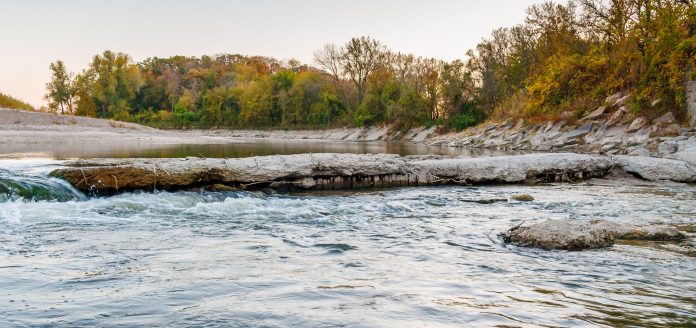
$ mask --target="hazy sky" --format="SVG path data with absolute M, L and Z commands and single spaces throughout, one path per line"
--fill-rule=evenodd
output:
M 22 99 L 36 106 L 43 105 L 44 86 L 50 77 L 48 66 L 52 61 L 63 59 L 69 70 L 77 73 L 87 66 L 92 56 L 106 49 L 128 53 L 136 62 L 151 56 L 194 55 L 229 53 L 272 56 L 281 59 L 295 58 L 311 64 L 314 51 L 328 43 L 342 44 L 352 37 L 366 35 L 376 38 L 392 49 L 447 60 L 460 58 L 482 38 L 487 37 L 494 28 L 514 25 L 523 22 L 526 7 L 541 0 L 489 0 L 475 1 L 453 0 L 353 0 L 349 1 L 313 0 L 248 0 L 199 0 L 193 1 L 163 0 L 83 0 L 2 0 L 0 24 L 0 91 Z

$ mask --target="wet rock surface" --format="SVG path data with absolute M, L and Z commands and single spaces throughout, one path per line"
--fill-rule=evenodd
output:
M 694 238 L 687 239 L 681 242 L 662 245 L 661 248 L 678 253 L 692 257 L 696 257 L 696 237 L 692 237 Z
M 569 250 L 576 251 L 580 250 L 605 248 L 613 245 L 616 240 L 676 241 L 684 240 L 686 236 L 673 227 L 664 225 L 634 225 L 618 224 L 603 220 L 586 220 L 561 219 L 557 220 L 551 220 L 527 226 L 517 226 L 501 234 L 504 242 L 523 247 L 534 247 L 549 250 Z
M 594 224 L 588 221 L 572 220 L 551 220 L 529 226 L 522 226 L 514 227 L 502 234 L 503 240 L 508 243 L 523 247 L 533 247 L 548 250 L 556 249 L 565 250 L 575 250 L 594 249 L 608 247 L 614 244 L 615 236 L 612 232 L 608 230 L 602 225 Z
M 506 156 L 470 158 L 462 158 L 443 160 L 430 160 L 416 161 L 409 163 L 423 169 L 440 179 L 446 179 L 463 183 L 485 183 L 489 182 L 510 183 L 517 183 L 537 179 L 547 182 L 579 180 L 603 175 L 613 166 L 613 162 L 606 157 L 592 155 L 565 153 L 547 153 L 543 154 L 533 154 Z
M 534 197 L 528 194 L 516 194 L 518 195 L 514 195 L 510 198 L 513 200 L 525 202 L 535 201 Z
M 177 190 L 212 186 L 219 191 L 225 187 L 247 189 L 271 188 L 277 190 L 303 189 L 307 190 L 373 188 L 457 183 L 464 184 L 572 181 L 602 176 L 615 165 L 610 158 L 604 156 L 564 153 L 474 158 L 420 157 L 402 157 L 397 155 L 321 154 L 282 155 L 229 159 L 205 159 L 197 158 L 175 159 L 105 159 L 81 160 L 68 163 L 66 167 L 53 171 L 50 175 L 64 179 L 83 192 L 101 194 L 109 194 L 137 190 Z

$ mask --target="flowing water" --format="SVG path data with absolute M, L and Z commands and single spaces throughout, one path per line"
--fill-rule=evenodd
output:
M 435 187 L 313 194 L 269 194 L 246 192 L 221 192 L 131 193 L 101 198 L 87 198 L 61 181 L 47 177 L 47 172 L 61 164 L 60 160 L 0 160 L 0 326 L 293 326 L 297 327 L 580 326 L 693 326 L 696 321 L 696 258 L 670 251 L 659 244 L 618 244 L 607 250 L 572 252 L 525 249 L 503 244 L 497 234 L 523 221 L 530 223 L 555 218 L 602 218 L 619 222 L 696 225 L 696 187 L 692 185 L 594 179 L 583 183 L 531 186 Z M 518 193 L 532 194 L 536 201 L 477 204 L 469 200 L 509 197 Z

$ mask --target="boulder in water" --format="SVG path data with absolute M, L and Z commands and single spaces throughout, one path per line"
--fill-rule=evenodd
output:
M 516 226 L 501 234 L 505 242 L 524 247 L 534 247 L 549 250 L 554 249 L 575 251 L 579 250 L 605 248 L 613 245 L 616 239 L 627 240 L 650 240 L 654 241 L 675 240 L 683 240 L 686 236 L 673 227 L 661 225 L 647 225 L 643 226 L 618 224 L 602 220 L 584 220 L 561 219 L 547 221 L 527 226 Z
M 605 226 L 596 224 L 596 222 L 565 219 L 563 220 L 552 220 L 527 226 L 520 226 L 514 227 L 502 234 L 504 241 L 508 243 L 523 247 L 534 247 L 549 250 L 555 249 L 566 250 L 575 250 L 594 249 L 608 247 L 614 244 L 615 236 L 611 231 L 607 230 Z
M 526 202 L 534 201 L 535 200 L 534 197 L 528 194 L 517 194 L 519 195 L 514 195 L 510 198 L 517 201 Z

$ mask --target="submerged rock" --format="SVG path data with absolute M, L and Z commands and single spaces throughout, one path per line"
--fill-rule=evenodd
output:
M 487 199 L 463 199 L 460 201 L 466 202 L 484 204 L 490 204 L 500 202 L 507 202 L 508 200 L 504 198 L 491 198 Z
M 517 201 L 527 202 L 536 200 L 534 198 L 534 197 L 528 194 L 517 194 L 519 195 L 514 195 L 510 198 Z
M 617 239 L 626 240 L 647 240 L 652 241 L 683 240 L 686 236 L 672 226 L 660 225 L 643 225 L 645 226 L 619 224 L 602 220 L 584 220 L 561 219 L 547 221 L 527 226 L 516 226 L 501 234 L 505 242 L 524 247 L 535 247 L 543 249 L 578 250 L 603 248 L 612 246 Z
M 689 256 L 696 257 L 696 238 L 691 238 L 679 243 L 661 245 L 661 248 Z

